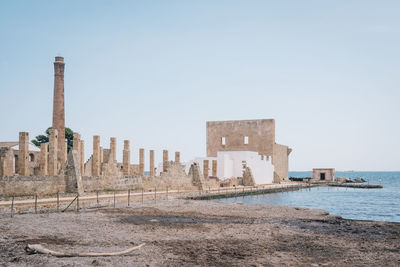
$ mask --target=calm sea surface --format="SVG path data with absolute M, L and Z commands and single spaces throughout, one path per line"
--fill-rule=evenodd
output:
M 223 202 L 241 202 L 245 204 L 265 204 L 295 206 L 316 209 L 322 209 L 327 210 L 333 215 L 339 215 L 345 218 L 350 219 L 384 221 L 395 222 L 400 222 L 400 172 L 336 172 L 336 177 L 362 178 L 366 180 L 371 184 L 379 184 L 383 185 L 383 189 L 360 189 L 346 188 L 324 187 L 318 187 L 296 191 L 261 195 L 223 199 L 217 200 Z M 290 176 L 297 177 L 312 177 L 312 172 L 290 172 Z

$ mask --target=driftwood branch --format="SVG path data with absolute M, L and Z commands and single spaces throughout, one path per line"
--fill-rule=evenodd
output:
M 127 254 L 145 245 L 145 243 L 143 243 L 137 246 L 133 247 L 132 247 L 126 250 L 118 252 L 104 253 L 73 253 L 61 252 L 50 250 L 45 248 L 39 244 L 28 245 L 25 249 L 29 254 L 45 254 L 54 256 L 59 257 L 90 257 L 111 256 L 118 256 Z

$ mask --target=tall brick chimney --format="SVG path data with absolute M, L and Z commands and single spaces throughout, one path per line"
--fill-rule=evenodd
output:
M 65 145 L 65 119 L 64 96 L 64 70 L 65 66 L 64 59 L 65 58 L 57 56 L 54 63 L 54 87 L 53 110 L 53 120 L 52 125 L 53 129 L 57 129 L 58 133 L 58 152 L 57 158 L 61 166 L 60 167 L 64 164 L 66 160 L 65 155 L 65 150 L 67 149 Z

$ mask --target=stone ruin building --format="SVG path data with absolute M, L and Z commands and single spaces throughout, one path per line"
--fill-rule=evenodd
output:
M 155 167 L 155 150 L 149 150 L 149 172 L 145 174 L 145 148 L 139 148 L 139 164 L 131 164 L 131 145 L 129 140 L 124 140 L 122 163 L 117 161 L 117 141 L 115 137 L 111 137 L 108 149 L 100 146 L 100 135 L 93 136 L 93 142 L 92 155 L 85 162 L 84 153 L 85 149 L 84 142 L 79 133 L 75 132 L 73 138 L 73 148 L 67 153 L 67 141 L 65 137 L 64 78 L 65 63 L 63 57 L 56 57 L 54 64 L 54 88 L 52 129 L 50 131 L 49 143 L 42 143 L 39 149 L 29 142 L 29 132 L 19 132 L 19 142 L 0 142 L 0 196 L 19 196 L 37 194 L 54 194 L 58 192 L 77 192 L 81 194 L 85 192 L 109 190 L 120 190 L 149 188 L 194 189 L 214 188 L 227 183 L 220 179 L 229 178 L 240 178 L 230 185 L 253 185 L 259 181 L 264 182 L 270 180 L 257 180 L 260 176 L 272 171 L 273 182 L 277 183 L 287 180 L 288 174 L 288 159 L 291 149 L 275 142 L 275 120 L 267 120 L 207 122 L 207 157 L 184 163 L 180 162 L 180 153 L 176 151 L 174 160 L 169 160 L 169 154 L 167 150 L 162 151 L 163 161 Z M 235 166 L 230 166 L 233 171 L 229 172 L 228 163 Z M 236 160 L 231 152 L 239 155 Z M 244 154 L 248 164 L 242 159 Z M 221 156 L 225 161 L 220 161 Z M 226 160 L 232 157 L 231 161 Z
M 186 168 L 187 170 L 192 162 L 199 164 L 206 178 L 210 172 L 210 166 L 212 169 L 212 177 L 217 177 L 220 179 L 230 181 L 222 183 L 229 186 L 236 185 L 246 185 L 280 183 L 288 181 L 288 169 L 289 155 L 292 150 L 287 146 L 277 144 L 275 138 L 275 120 L 271 119 L 263 119 L 259 120 L 211 121 L 207 122 L 207 157 L 201 158 L 197 158 L 187 164 Z
M 335 169 L 333 168 L 314 168 L 313 171 L 313 175 L 311 181 L 312 182 L 334 182 L 335 180 Z

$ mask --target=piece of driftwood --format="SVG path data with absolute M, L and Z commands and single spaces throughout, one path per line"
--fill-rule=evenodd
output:
M 61 252 L 50 250 L 45 248 L 41 245 L 39 244 L 27 245 L 25 249 L 29 254 L 45 254 L 54 256 L 59 257 L 95 257 L 114 256 L 118 256 L 127 254 L 145 245 L 145 243 L 143 243 L 137 246 L 133 247 L 132 247 L 126 250 L 118 252 L 100 253 L 94 253 L 90 252 L 86 253 L 75 253 Z

